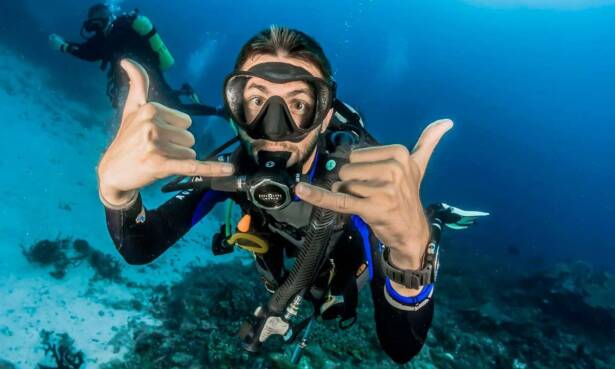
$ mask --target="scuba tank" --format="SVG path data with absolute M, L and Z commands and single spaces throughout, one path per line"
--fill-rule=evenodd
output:
M 166 46 L 155 28 L 149 19 L 143 15 L 137 15 L 132 23 L 132 28 L 140 35 L 148 39 L 151 49 L 158 55 L 159 65 L 162 71 L 169 69 L 174 63 L 174 58 Z

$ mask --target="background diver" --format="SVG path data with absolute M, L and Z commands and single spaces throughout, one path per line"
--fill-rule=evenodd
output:
M 110 99 L 114 108 L 121 108 L 123 97 L 122 90 L 127 82 L 126 76 L 118 64 L 120 59 L 128 57 L 136 61 L 146 69 L 150 80 L 150 88 L 149 95 L 151 100 L 185 112 L 191 115 L 213 115 L 224 116 L 223 110 L 202 104 L 189 84 L 185 84 L 178 90 L 173 90 L 165 80 L 163 73 L 174 64 L 174 59 L 154 26 L 148 18 L 135 10 L 115 17 L 107 4 L 96 4 L 89 9 L 87 18 L 84 22 L 81 31 L 81 36 L 86 39 L 83 43 L 67 42 L 60 36 L 54 33 L 49 36 L 49 44 L 53 49 L 70 54 L 78 58 L 89 61 L 101 61 L 100 69 L 104 71 L 108 68 L 107 95 Z M 181 95 L 187 96 L 192 102 L 187 104 L 181 101 Z
M 443 204 L 434 204 L 423 210 L 419 189 L 432 152 L 441 138 L 453 125 L 450 120 L 439 120 L 427 126 L 411 153 L 402 145 L 381 145 L 366 131 L 358 114 L 337 99 L 329 61 L 316 41 L 300 31 L 272 26 L 250 39 L 240 51 L 233 73 L 228 76 L 224 85 L 225 107 L 242 143 L 235 151 L 217 156 L 218 149 L 204 161 L 196 160 L 193 137 L 187 130 L 191 123 L 189 115 L 149 100 L 146 71 L 133 61 L 122 60 L 121 65 L 130 77 L 130 87 L 119 131 L 97 167 L 100 197 L 105 207 L 108 229 L 119 253 L 129 264 L 145 264 L 154 260 L 182 237 L 218 203 L 226 199 L 240 205 L 243 214 L 235 232 L 223 231 L 215 237 L 212 247 L 215 254 L 230 252 L 236 245 L 252 253 L 267 290 L 271 293 L 269 301 L 259 306 L 240 332 L 244 348 L 254 353 L 271 335 L 281 335 L 288 343 L 297 340 L 302 329 L 307 332 L 316 319 L 338 319 L 339 328 L 347 328 L 355 321 L 358 289 L 369 284 L 374 305 L 377 336 L 384 351 L 397 363 L 407 362 L 421 350 L 431 323 L 434 309 L 433 295 L 438 266 L 438 244 L 442 227 L 465 228 L 487 213 L 465 211 Z M 164 189 L 182 191 L 156 209 L 151 210 L 144 207 L 139 190 L 153 182 L 173 175 L 184 176 L 168 184 Z M 297 323 L 297 312 L 305 300 L 314 306 L 310 317 Z M 295 257 L 292 269 L 285 268 L 284 257 Z

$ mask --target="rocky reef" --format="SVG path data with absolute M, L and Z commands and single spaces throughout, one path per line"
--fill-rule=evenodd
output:
M 15 365 L 10 362 L 6 360 L 0 359 L 0 369 L 16 369 Z
M 516 263 L 497 265 L 489 258 L 450 253 L 445 255 L 436 290 L 436 314 L 426 344 L 418 356 L 409 363 L 399 366 L 389 359 L 381 349 L 375 331 L 371 298 L 367 288 L 360 292 L 357 322 L 347 330 L 339 329 L 336 321 L 317 321 L 298 365 L 292 365 L 290 358 L 296 344 L 286 345 L 279 336 L 269 339 L 259 354 L 249 354 L 242 349 L 238 333 L 243 322 L 250 317 L 256 307 L 267 301 L 268 295 L 254 269 L 239 258 L 229 262 L 191 266 L 177 282 L 156 285 L 138 284 L 121 277 L 121 266 L 117 260 L 92 248 L 86 240 L 57 239 L 40 241 L 23 251 L 29 262 L 52 268 L 51 275 L 61 279 L 72 266 L 84 263 L 93 270 L 92 283 L 121 284 L 138 295 L 119 301 L 97 301 L 112 309 L 133 311 L 150 319 L 129 319 L 124 326 L 114 327 L 115 335 L 108 343 L 117 357 L 98 366 L 103 369 L 154 369 L 239 368 L 256 369 L 325 368 L 329 369 L 392 368 L 419 368 L 460 369 L 505 368 L 509 369 L 550 368 L 607 369 L 615 367 L 615 348 L 607 342 L 615 342 L 615 278 L 607 270 L 597 270 L 582 262 L 572 262 L 529 269 L 518 268 Z M 60 357 L 66 364 L 40 368 L 79 369 L 87 353 L 75 349 L 69 337 L 42 331 L 41 336 L 46 345 L 45 356 Z M 0 362 L 8 369 L 11 363 Z M 308 303 L 304 303 L 304 309 L 309 311 Z M 54 336 L 57 343 L 49 344 Z
M 123 358 L 104 365 L 104 369 L 153 368 L 199 368 L 204 367 L 227 368 L 294 368 L 289 359 L 294 345 L 286 347 L 279 337 L 271 338 L 258 355 L 249 354 L 242 349 L 238 335 L 242 323 L 250 316 L 258 304 L 266 302 L 268 296 L 258 278 L 249 278 L 252 270 L 239 262 L 233 262 L 192 268 L 181 282 L 170 287 L 160 286 L 152 290 L 150 313 L 163 323 L 156 327 L 133 323 L 129 330 L 133 332 L 131 339 L 127 339 L 124 331 L 118 333 L 118 339 L 134 348 Z M 335 322 L 319 322 L 298 366 L 302 368 L 340 368 L 372 367 L 377 362 L 380 368 L 394 368 L 398 367 L 381 352 L 375 334 L 372 310 L 367 302 L 359 306 L 359 321 L 349 330 L 340 331 Z M 369 301 L 369 292 L 364 290 L 361 297 L 365 301 Z
M 464 263 L 457 263 L 453 268 L 445 267 L 438 288 L 436 316 L 425 350 L 437 368 L 510 368 L 514 369 L 537 368 L 615 368 L 615 349 L 607 343 L 615 341 L 615 305 L 613 276 L 604 270 L 594 270 L 589 265 L 578 262 L 563 263 L 530 272 L 516 269 L 517 263 L 497 267 L 491 260 L 477 258 Z
M 552 268 L 530 273 L 500 273 L 486 268 L 488 276 L 476 274 L 476 265 L 460 263 L 454 267 L 445 267 L 438 287 L 436 316 L 425 347 L 416 359 L 401 368 L 508 368 L 514 369 L 537 368 L 612 368 L 615 364 L 615 349 L 604 342 L 613 342 L 615 331 L 612 324 L 615 313 L 615 301 L 603 298 L 612 288 L 613 277 L 603 271 L 594 271 L 587 265 L 575 263 L 557 265 Z M 181 282 L 170 287 L 160 286 L 152 291 L 151 313 L 163 323 L 158 327 L 140 325 L 131 327 L 133 339 L 126 343 L 134 347 L 124 358 L 107 364 L 104 369 L 153 368 L 293 368 L 400 368 L 381 351 L 375 332 L 372 307 L 368 291 L 361 292 L 357 323 L 348 330 L 339 330 L 335 322 L 318 322 L 299 365 L 290 364 L 290 355 L 294 346 L 286 347 L 280 339 L 271 339 L 259 355 L 243 353 L 237 333 L 243 321 L 260 302 L 266 301 L 267 296 L 259 282 L 247 267 L 236 262 L 192 268 Z

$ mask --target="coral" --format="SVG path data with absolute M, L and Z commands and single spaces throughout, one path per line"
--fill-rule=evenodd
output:
M 121 270 L 122 272 L 122 265 L 118 260 L 110 255 L 101 252 L 91 247 L 87 241 L 82 239 L 77 239 L 73 241 L 69 238 L 62 238 L 58 237 L 55 241 L 43 240 L 36 243 L 27 249 L 22 247 L 22 251 L 29 262 L 36 263 L 45 266 L 53 266 L 54 270 L 50 273 L 54 278 L 61 279 L 65 276 L 68 269 L 71 265 L 75 266 L 86 260 L 95 272 L 93 279 L 103 279 L 118 282 L 122 281 Z M 72 243 L 73 248 L 68 246 Z
M 67 238 L 58 238 L 54 241 L 50 240 L 44 240 L 36 242 L 35 244 L 26 249 L 27 248 L 22 247 L 22 251 L 29 262 L 39 264 L 45 266 L 53 266 L 55 270 L 49 273 L 55 278 L 60 279 L 64 277 L 66 273 L 66 270 L 70 264 L 70 261 L 66 253 L 70 240 Z
M 443 278 L 439 281 L 436 314 L 427 344 L 432 362 L 439 368 L 520 368 L 525 366 L 535 368 L 570 367 L 570 363 L 575 363 L 575 368 L 611 368 L 615 363 L 614 349 L 603 344 L 613 340 L 615 333 L 613 322 L 615 313 L 600 306 L 593 306 L 587 302 L 595 286 L 609 286 L 610 276 L 578 263 L 548 267 L 529 273 L 509 271 L 489 272 L 481 277 L 475 274 L 475 270 L 489 271 L 492 266 L 464 260 L 460 257 L 454 267 L 445 264 L 440 273 Z M 461 295 L 471 288 L 474 294 L 482 294 L 482 299 L 464 299 Z M 447 268 L 454 268 L 456 273 L 448 273 Z M 449 352 L 454 359 L 446 358 Z
M 122 359 L 103 364 L 102 369 L 163 368 L 191 369 L 204 367 L 262 369 L 321 368 L 331 369 L 390 368 L 424 369 L 551 368 L 566 367 L 603 369 L 615 367 L 614 350 L 600 334 L 588 334 L 588 329 L 573 321 L 584 314 L 558 300 L 546 305 L 540 301 L 579 290 L 576 296 L 588 316 L 603 310 L 604 315 L 595 315 L 608 324 L 613 315 L 607 309 L 582 303 L 591 296 L 591 286 L 610 286 L 611 277 L 580 267 L 560 266 L 531 273 L 494 271 L 492 262 L 456 257 L 442 268 L 436 295 L 436 313 L 425 347 L 411 362 L 400 366 L 391 361 L 381 349 L 375 331 L 374 313 L 369 288 L 360 292 L 357 323 L 347 330 L 340 330 L 335 321 L 317 322 L 299 363 L 294 366 L 289 359 L 295 345 L 287 345 L 277 337 L 269 339 L 260 354 L 254 355 L 243 352 L 237 333 L 242 322 L 251 315 L 255 307 L 267 301 L 268 297 L 255 271 L 237 261 L 192 268 L 185 273 L 182 280 L 170 286 L 161 285 L 149 288 L 150 304 L 143 304 L 143 310 L 161 322 L 158 327 L 141 322 L 119 329 L 113 342 L 130 351 Z M 593 327 L 599 323 L 591 321 L 591 329 L 608 333 L 608 328 Z M 306 302 L 302 308 L 303 314 L 311 310 Z
M 39 369 L 78 369 L 84 364 L 84 355 L 82 351 L 77 351 L 74 347 L 74 342 L 70 336 L 65 333 L 59 334 L 49 331 L 44 330 L 40 332 L 41 342 L 45 352 L 45 355 L 55 361 L 55 367 L 41 364 L 38 364 Z
M 269 339 L 257 356 L 245 352 L 237 335 L 241 324 L 251 316 L 256 306 L 267 301 L 268 296 L 255 272 L 238 262 L 233 262 L 193 268 L 186 272 L 182 281 L 170 287 L 159 286 L 152 290 L 151 304 L 146 305 L 152 315 L 163 323 L 160 327 L 134 326 L 131 352 L 124 357 L 124 361 L 116 361 L 105 364 L 104 369 L 122 369 L 142 367 L 155 368 L 186 368 L 205 367 L 228 368 L 294 368 L 289 359 L 294 345 L 285 345 L 279 336 Z M 369 290 L 362 291 L 358 322 L 348 330 L 339 330 L 336 322 L 318 322 L 298 367 L 303 368 L 353 369 L 359 367 L 400 368 L 397 364 L 387 358 L 380 348 L 376 336 Z M 117 334 L 126 337 L 126 333 L 123 329 Z M 309 311 L 307 302 L 303 307 Z
M 92 252 L 92 248 L 91 247 L 87 241 L 82 239 L 75 239 L 73 243 L 73 247 L 76 253 L 81 256 L 86 257 Z
M 73 248 L 76 254 L 73 260 L 80 260 L 85 259 L 94 270 L 95 272 L 94 279 L 104 279 L 118 282 L 122 281 L 121 270 L 122 272 L 122 265 L 117 259 L 110 255 L 101 252 L 91 247 L 87 241 L 82 239 L 76 239 L 73 243 Z
M 611 341 L 615 339 L 615 296 L 613 278 L 606 271 L 596 271 L 587 264 L 579 262 L 557 264 L 554 268 L 537 272 L 521 280 L 521 284 L 526 295 L 526 299 L 546 314 L 557 319 L 563 324 L 569 325 L 581 330 L 590 330 L 592 334 Z
M 95 278 L 100 279 L 105 279 L 114 281 L 118 282 L 122 280 L 121 273 L 122 269 L 122 265 L 118 261 L 118 260 L 110 255 L 101 252 L 97 250 L 92 249 L 88 257 L 88 261 L 89 263 L 95 271 Z

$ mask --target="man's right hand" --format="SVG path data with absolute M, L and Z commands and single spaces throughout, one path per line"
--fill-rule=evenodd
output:
M 120 207 L 130 201 L 138 190 L 156 181 L 173 175 L 214 177 L 231 175 L 234 170 L 233 164 L 201 161 L 196 160 L 196 152 L 191 148 L 195 143 L 194 137 L 188 130 L 191 124 L 191 118 L 186 114 L 154 102 L 147 102 L 149 83 L 149 78 L 144 68 L 133 60 L 123 59 L 120 64 L 129 77 L 130 85 L 119 129 L 116 136 L 102 158 L 97 169 L 100 195 L 109 204 Z

